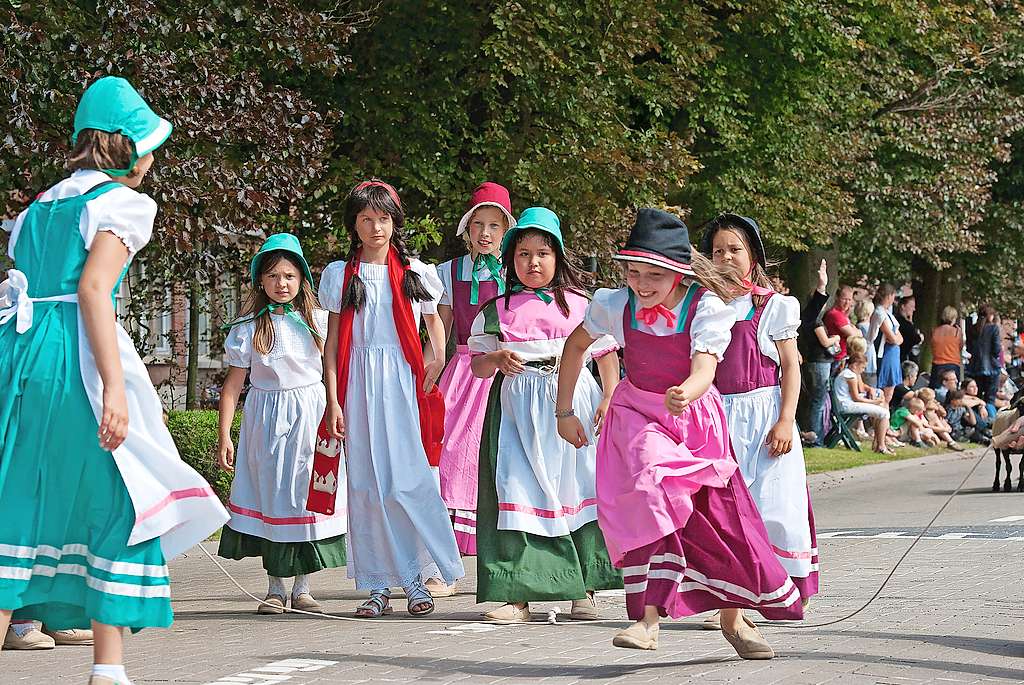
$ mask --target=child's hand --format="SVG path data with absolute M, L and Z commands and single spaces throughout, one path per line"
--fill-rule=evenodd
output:
M 445 364 L 444 360 L 437 360 L 435 359 L 425 365 L 425 374 L 423 390 L 425 392 L 430 392 L 436 383 L 439 376 L 443 370 Z
M 671 415 L 676 416 L 681 415 L 688 405 L 692 402 L 693 398 L 689 397 L 688 391 L 684 385 L 672 386 L 666 391 L 665 400 L 665 404 L 666 408 Z
M 345 436 L 345 424 L 342 410 L 340 404 L 334 402 L 328 406 L 325 416 L 325 423 L 327 431 L 330 437 L 339 440 L 343 440 Z
M 792 447 L 793 429 L 793 425 L 780 420 L 773 426 L 768 435 L 766 441 L 769 448 L 769 454 L 773 457 L 778 457 L 783 455 L 789 453 Z
M 582 424 L 576 416 L 572 415 L 564 417 L 557 418 L 557 426 L 559 434 L 562 438 L 578 449 L 589 444 L 587 437 Z
M 232 441 L 229 439 L 221 442 L 218 449 L 218 456 L 217 461 L 219 468 L 228 473 L 234 472 L 234 447 Z
M 602 399 L 602 400 L 596 410 L 594 418 L 594 424 L 595 434 L 599 435 L 603 426 L 603 423 L 609 407 L 611 399 L 609 396 Z
M 523 359 L 517 354 L 509 350 L 502 349 L 491 353 L 493 361 L 500 372 L 506 376 L 514 376 L 520 374 L 524 370 Z
M 128 410 L 124 384 L 120 383 L 105 387 L 103 391 L 103 411 L 98 432 L 100 447 L 105 450 L 111 452 L 121 445 L 127 436 L 128 428 Z

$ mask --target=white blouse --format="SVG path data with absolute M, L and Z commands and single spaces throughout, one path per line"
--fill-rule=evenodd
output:
M 705 292 L 699 301 L 690 327 L 691 335 L 691 357 L 698 352 L 714 354 L 720 362 L 731 340 L 731 329 L 736 319 L 735 311 L 712 292 Z M 584 327 L 591 336 L 597 338 L 606 334 L 611 335 L 620 346 L 625 346 L 623 315 L 629 299 L 629 287 L 616 289 L 600 289 L 595 293 L 584 320 Z M 675 324 L 669 325 L 662 316 L 651 326 L 637 320 L 636 330 L 658 336 L 676 335 Z M 682 313 L 685 298 L 672 309 L 678 320 Z
M 412 307 L 417 324 L 418 324 L 422 314 L 436 314 L 438 302 L 443 295 L 443 286 L 433 265 L 426 264 L 414 258 L 410 260 L 410 268 L 419 275 L 422 283 L 431 296 L 430 300 L 412 302 Z M 340 260 L 329 264 L 323 271 L 318 292 L 319 303 L 329 312 L 340 313 L 346 261 Z M 388 265 L 362 263 L 359 270 L 369 278 L 387 276 Z
M 760 318 L 757 333 L 758 347 L 761 353 L 773 360 L 777 365 L 781 363 L 777 345 L 777 341 L 797 338 L 800 324 L 800 303 L 795 297 L 776 294 L 770 297 Z M 729 305 L 734 311 L 738 321 L 745 320 L 753 306 L 752 297 L 749 293 L 732 300 Z
M 256 328 L 256 321 L 249 321 L 232 327 L 225 341 L 225 359 L 230 366 L 250 369 L 250 384 L 255 388 L 266 391 L 277 391 L 295 389 L 321 382 L 323 377 L 322 354 L 310 332 L 302 325 L 285 315 L 275 314 L 270 316 L 274 326 L 274 345 L 269 354 L 261 354 L 253 349 L 253 339 Z M 314 323 L 322 339 L 326 339 L 328 313 L 318 308 L 314 313 Z
M 464 281 L 471 281 L 474 260 L 471 255 L 467 254 L 462 257 L 444 262 L 436 267 L 437 273 L 443 288 L 443 292 L 438 303 L 444 305 L 451 306 L 454 299 L 454 287 L 453 283 L 456 277 L 457 265 L 461 259 L 461 273 Z M 482 265 L 477 271 L 479 282 L 494 280 L 492 274 L 486 266 Z
M 148 196 L 120 183 L 119 185 L 87 202 L 80 217 L 79 228 L 86 250 L 90 249 L 96 234 L 101 231 L 111 232 L 124 243 L 132 257 L 147 244 L 151 237 L 158 204 Z M 113 180 L 106 173 L 93 170 L 77 170 L 69 177 L 53 186 L 41 195 L 39 200 L 46 202 L 81 195 L 103 182 Z M 14 260 L 14 250 L 27 209 L 18 216 L 13 225 L 8 246 L 8 256 Z

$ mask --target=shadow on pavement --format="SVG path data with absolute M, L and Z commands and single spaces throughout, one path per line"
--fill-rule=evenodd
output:
M 835 630 L 833 631 L 821 631 L 817 634 L 841 636 L 852 636 L 876 640 L 898 640 L 912 642 L 919 642 L 998 656 L 1018 657 L 1024 657 L 1024 641 L 1016 640 L 963 636 L 922 634 L 908 633 L 910 634 L 871 631 L 851 630 L 843 631 Z M 1024 674 L 1024 670 L 1018 672 Z

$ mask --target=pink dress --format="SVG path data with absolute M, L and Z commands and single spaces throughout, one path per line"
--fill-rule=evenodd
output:
M 714 387 L 689 405 L 680 417 L 672 417 L 664 407 L 664 391 L 688 377 L 692 354 L 706 352 L 720 356 L 728 344 L 734 314 L 720 299 L 694 285 L 674 311 L 676 321 L 649 325 L 636 323 L 634 298 L 628 289 L 597 291 L 584 325 L 590 335 L 613 334 L 623 347 L 627 378 L 617 387 L 598 447 L 597 462 L 598 519 L 613 562 L 623 570 L 629 618 L 640 620 L 647 605 L 656 606 L 662 616 L 681 617 L 719 608 L 751 608 L 771 619 L 797 619 L 803 616 L 799 592 L 773 553 L 763 523 L 732 457 L 721 399 Z
M 467 343 L 474 319 L 483 304 L 500 294 L 496 281 L 480 273 L 477 305 L 471 303 L 471 280 L 472 260 L 466 256 L 441 264 L 438 269 L 445 291 L 440 303 L 451 306 L 453 313 L 452 333 L 456 342 L 456 352 L 447 365 L 439 381 L 439 387 L 444 397 L 446 409 L 444 443 L 439 464 L 441 493 L 451 517 L 460 553 L 464 555 L 476 555 L 476 521 L 479 449 L 486 404 L 492 381 L 475 377 L 471 370 L 471 357 Z
M 799 304 L 792 298 L 772 293 L 761 307 L 755 307 L 749 294 L 729 303 L 738 319 L 732 330 L 732 339 L 716 372 L 715 386 L 723 396 L 731 444 L 745 482 L 760 512 L 777 558 L 796 584 L 803 599 L 818 593 L 818 554 L 803 453 L 795 422 L 792 427 L 792 447 L 788 453 L 775 457 L 769 454 L 767 439 L 770 431 L 779 419 L 782 401 L 779 356 L 776 341 L 795 338 L 799 323 Z

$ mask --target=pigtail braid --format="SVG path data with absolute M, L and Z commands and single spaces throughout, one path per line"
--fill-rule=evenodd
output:
M 359 275 L 358 269 L 353 274 L 346 288 L 342 295 L 341 304 L 342 311 L 351 305 L 358 312 L 366 302 L 366 287 Z M 356 256 L 358 248 L 353 240 L 346 258 L 346 263 L 350 263 Z
M 424 285 L 419 274 L 409 267 L 410 261 L 404 239 L 399 228 L 395 227 L 392 235 L 391 242 L 405 270 L 402 286 L 405 296 L 411 301 L 431 301 L 433 297 Z

